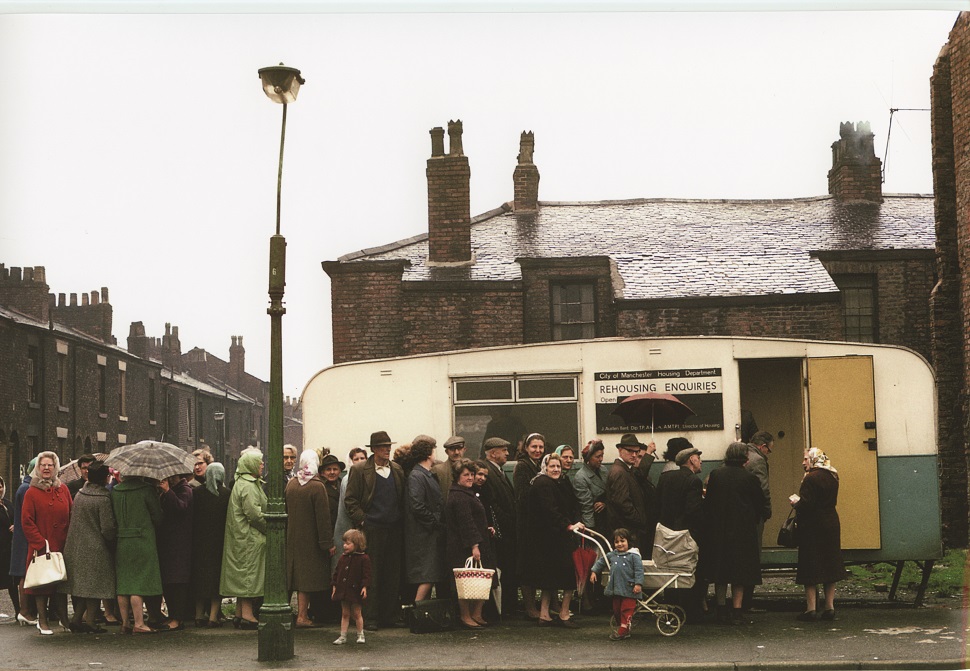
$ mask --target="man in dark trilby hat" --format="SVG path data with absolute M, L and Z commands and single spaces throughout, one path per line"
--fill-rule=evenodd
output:
M 632 532 L 635 542 L 642 548 L 648 548 L 652 545 L 656 521 L 651 501 L 646 498 L 645 486 L 648 481 L 649 470 L 655 458 L 656 447 L 654 443 L 647 445 L 640 442 L 633 433 L 623 434 L 620 442 L 616 444 L 619 456 L 614 462 L 607 477 L 605 492 L 606 505 L 610 523 L 612 529 L 623 527 Z
M 368 629 L 375 630 L 379 627 L 399 626 L 400 608 L 399 598 L 403 549 L 403 521 L 406 487 L 405 475 L 401 466 L 389 459 L 393 442 L 385 431 L 371 433 L 370 441 L 367 445 L 373 453 L 366 461 L 353 465 L 349 474 L 344 502 L 346 510 L 356 528 L 363 530 L 367 539 L 367 549 L 372 565 L 371 584 L 364 607 L 364 620 Z

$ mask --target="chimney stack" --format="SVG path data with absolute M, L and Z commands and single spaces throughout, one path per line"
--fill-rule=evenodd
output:
M 461 265 L 472 263 L 471 242 L 470 190 L 470 169 L 467 157 L 463 156 L 462 141 L 462 121 L 448 122 L 449 152 L 445 156 L 443 145 L 444 129 L 437 127 L 431 130 L 432 144 L 432 155 L 427 162 L 429 243 L 429 263 L 433 265 Z
M 869 123 L 860 121 L 856 124 L 845 122 L 840 124 L 840 139 L 832 144 L 833 167 L 828 173 L 829 193 L 839 201 L 845 203 L 882 203 L 882 188 L 881 161 L 875 156 L 873 138 Z
M 243 391 L 243 381 L 245 370 L 245 350 L 243 346 L 243 336 L 231 336 L 231 345 L 229 351 L 229 373 L 227 383 L 235 389 Z
M 534 135 L 531 131 L 521 133 L 518 163 L 513 173 L 514 191 L 514 212 L 535 212 L 538 208 L 538 189 L 540 176 L 537 166 L 533 163 L 534 145 Z

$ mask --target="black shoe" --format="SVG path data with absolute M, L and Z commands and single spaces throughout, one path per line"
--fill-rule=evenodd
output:
M 814 610 L 806 611 L 800 614 L 796 618 L 797 620 L 807 622 L 815 622 L 818 618 L 818 613 Z
M 822 612 L 820 616 L 819 616 L 821 620 L 827 621 L 831 621 L 835 620 L 835 613 L 834 609 L 827 609 Z
M 581 627 L 571 619 L 563 619 L 556 617 L 552 619 L 553 625 L 561 628 L 572 629 L 578 629 Z

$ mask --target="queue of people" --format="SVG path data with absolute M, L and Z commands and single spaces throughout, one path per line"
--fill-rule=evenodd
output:
M 297 602 L 295 626 L 302 629 L 340 623 L 337 645 L 346 643 L 351 622 L 357 627 L 357 643 L 365 643 L 365 630 L 402 626 L 402 606 L 456 595 L 452 570 L 471 564 L 496 571 L 493 584 L 500 599 L 458 599 L 459 625 L 475 631 L 519 612 L 542 627 L 578 628 L 572 617 L 574 590 L 585 588 L 585 606 L 612 610 L 620 627 L 611 638 L 628 639 L 633 600 L 640 595 L 639 557 L 649 558 L 656 526 L 689 531 L 701 550 L 695 587 L 664 596 L 687 611 L 689 621 L 704 616 L 711 583 L 718 622 L 747 623 L 746 597 L 761 582 L 760 552 L 764 521 L 771 515 L 766 462 L 774 439 L 762 431 L 749 443 L 730 443 L 724 461 L 702 482 L 702 452 L 683 438 L 670 439 L 657 485 L 650 476 L 657 448 L 625 433 L 616 445 L 618 456 L 611 466 L 604 465 L 605 444 L 591 439 L 581 451 L 567 444 L 551 449 L 541 434 L 529 433 L 519 442 L 511 482 L 503 470 L 513 446 L 500 437 L 486 439 L 479 462 L 464 459 L 465 443 L 459 435 L 448 438 L 440 461 L 435 438 L 422 434 L 398 448 L 385 431 L 376 431 L 366 446 L 349 451 L 348 465 L 327 451 L 286 452 L 286 583 Z M 261 451 L 249 447 L 240 455 L 232 483 L 226 483 L 226 469 L 205 450 L 196 450 L 194 471 L 159 481 L 110 472 L 102 461 L 91 459 L 75 495 L 58 479 L 59 461 L 54 451 L 38 454 L 11 504 L 0 479 L 0 551 L 10 566 L 2 565 L 19 623 L 51 636 L 57 626 L 73 633 L 101 633 L 114 624 L 124 633 L 143 634 L 182 630 L 189 621 L 206 628 L 223 627 L 222 599 L 236 599 L 233 627 L 256 630 L 265 581 L 266 505 Z M 839 547 L 838 474 L 822 451 L 812 447 L 804 456 L 805 477 L 790 501 L 799 516 L 800 539 L 797 582 L 805 587 L 804 621 L 835 619 L 835 584 L 845 576 Z M 23 579 L 31 557 L 47 549 L 64 554 L 68 580 L 54 585 L 24 590 Z M 577 580 L 573 557 L 578 533 L 589 529 L 615 540 L 615 550 Z M 604 586 L 598 573 L 612 565 L 611 582 Z M 69 617 L 67 596 L 72 596 L 74 615 Z

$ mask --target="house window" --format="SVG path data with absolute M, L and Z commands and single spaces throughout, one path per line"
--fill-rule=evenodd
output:
M 193 435 L 193 399 L 189 398 L 186 402 L 186 416 L 187 434 L 189 439 L 191 439 Z
M 592 338 L 596 337 L 594 287 L 593 283 L 584 283 L 570 284 L 560 283 L 551 285 L 552 341 Z
M 156 420 L 156 397 L 155 399 L 156 389 L 154 373 L 150 373 L 148 381 L 148 404 L 149 420 L 152 422 Z
M 560 444 L 578 445 L 579 439 L 578 382 L 575 376 L 534 376 L 455 380 L 453 389 L 454 407 L 454 432 L 467 440 L 469 458 L 481 457 L 480 448 L 485 439 L 495 436 L 502 437 L 511 443 L 509 458 L 514 460 L 519 442 L 527 432 L 538 432 L 544 434 L 549 452 Z
M 40 370 L 39 363 L 39 348 L 35 346 L 28 346 L 27 386 L 27 401 L 30 403 L 39 403 Z
M 67 405 L 67 387 L 68 365 L 68 356 L 66 352 L 58 352 L 57 359 L 58 366 L 57 369 L 57 375 L 58 405 L 64 409 Z
M 844 338 L 849 341 L 858 342 L 878 342 L 876 278 L 872 275 L 852 275 L 835 278 L 842 295 L 842 306 L 844 329 Z
M 99 413 L 104 414 L 107 412 L 106 407 L 106 385 L 107 381 L 106 366 L 106 359 L 103 357 L 98 357 L 98 407 Z
M 126 366 L 125 362 L 119 362 L 118 398 L 119 416 L 123 418 L 127 418 L 126 403 L 127 390 L 126 379 Z

